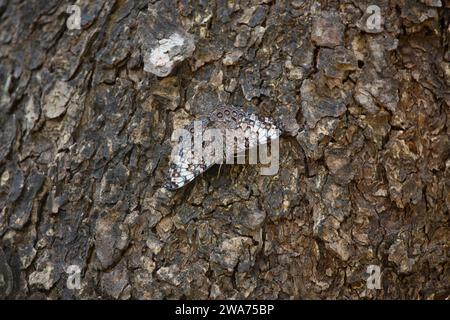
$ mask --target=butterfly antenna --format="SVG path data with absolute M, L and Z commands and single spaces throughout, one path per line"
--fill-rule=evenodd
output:
M 223 163 L 220 163 L 220 164 L 217 176 L 216 178 L 218 179 L 220 175 L 221 170 Z

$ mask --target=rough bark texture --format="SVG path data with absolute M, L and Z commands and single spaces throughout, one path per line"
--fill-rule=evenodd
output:
M 118 298 L 122 299 L 215 298 L 415 298 L 440 299 L 450 297 L 449 223 L 450 191 L 450 100 L 449 1 L 427 0 L 314 1 L 310 0 L 162 1 L 80 0 L 75 3 L 81 8 L 81 29 L 68 28 L 68 1 L 40 1 L 0 0 L 0 298 Z M 280 143 L 280 170 L 276 176 L 260 176 L 258 166 L 240 165 L 214 167 L 182 190 L 170 193 L 161 188 L 167 169 L 172 130 L 208 113 L 221 104 L 233 104 L 282 121 L 286 131 Z M 371 290 L 366 286 L 368 265 L 381 267 L 381 290 Z M 367 7 L 374 4 L 381 8 L 382 26 L 369 29 Z M 71 264 L 81 268 L 81 289 L 67 288 Z

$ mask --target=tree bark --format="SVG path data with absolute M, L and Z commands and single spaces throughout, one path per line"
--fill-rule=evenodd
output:
M 449 221 L 450 193 L 450 101 L 449 0 L 298 1 L 258 0 L 246 1 L 128 1 L 118 0 L 40 1 L 0 0 L 0 298 L 84 299 L 89 298 L 140 299 L 192 298 L 205 299 L 340 299 L 441 299 L 450 298 Z M 180 190 L 170 192 L 161 187 L 167 174 L 172 130 L 210 113 L 219 105 L 233 105 L 271 117 L 283 125 L 278 174 L 261 177 L 258 165 L 217 165 Z

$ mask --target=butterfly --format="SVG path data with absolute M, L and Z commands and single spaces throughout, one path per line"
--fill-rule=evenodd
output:
M 177 143 L 173 149 L 171 159 L 169 163 L 169 174 L 164 187 L 169 190 L 176 190 L 186 185 L 215 164 L 223 163 L 224 157 L 235 154 L 241 154 L 247 150 L 253 149 L 259 145 L 266 144 L 270 141 L 278 138 L 281 134 L 280 126 L 270 119 L 266 117 L 260 117 L 253 113 L 245 112 L 239 108 L 234 106 L 222 106 L 217 108 L 207 116 L 186 126 L 181 132 L 183 134 L 172 135 L 172 139 L 175 139 Z M 234 144 L 224 143 L 230 136 L 230 131 L 237 138 L 238 142 Z

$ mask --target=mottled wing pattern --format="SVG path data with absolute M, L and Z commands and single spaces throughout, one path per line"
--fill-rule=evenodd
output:
M 165 184 L 165 188 L 169 190 L 174 190 L 182 187 L 191 181 L 196 177 L 211 167 L 214 163 L 213 163 L 207 159 L 199 158 L 195 157 L 194 148 L 194 125 L 193 123 L 183 128 L 190 132 L 191 136 L 190 141 L 184 141 L 181 136 L 175 147 L 174 154 L 169 164 L 169 174 L 167 182 Z M 209 122 L 208 119 L 202 119 L 202 133 L 204 132 Z
M 217 109 L 211 114 L 210 118 L 211 122 L 216 123 L 218 128 L 233 129 L 237 129 L 241 131 L 241 135 L 245 138 L 245 144 L 237 146 L 237 153 L 243 152 L 247 149 L 251 149 L 260 144 L 266 144 L 268 141 L 273 140 L 279 137 L 281 133 L 280 129 L 272 120 L 267 117 L 263 118 L 251 113 L 244 112 L 238 108 L 234 107 L 226 106 Z
M 271 140 L 278 138 L 281 134 L 281 130 L 273 121 L 268 118 L 262 118 L 252 113 L 247 113 L 236 107 L 232 106 L 224 106 L 218 108 L 206 118 L 202 120 L 202 135 L 207 128 L 216 129 L 220 129 L 225 143 L 226 130 L 240 130 L 239 135 L 245 137 L 244 144 L 237 144 L 236 153 L 240 153 L 255 147 L 260 144 L 264 144 Z M 176 153 L 169 165 L 169 177 L 165 187 L 170 190 L 174 190 L 182 187 L 215 164 L 219 162 L 213 157 L 207 155 L 203 158 L 196 158 L 193 148 L 194 144 L 194 123 L 185 128 L 191 133 L 191 141 L 182 141 L 178 141 Z M 225 159 L 227 151 L 224 147 L 220 160 Z M 203 148 L 208 146 L 208 142 L 203 142 Z M 230 146 L 225 147 L 230 148 Z

